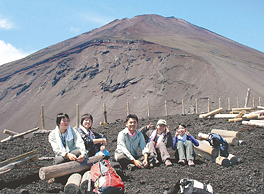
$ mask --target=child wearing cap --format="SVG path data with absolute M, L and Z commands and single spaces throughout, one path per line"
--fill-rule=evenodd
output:
M 147 146 L 149 149 L 150 167 L 157 165 L 160 161 L 159 162 L 158 157 L 159 155 L 161 159 L 165 164 L 167 166 L 172 166 L 172 164 L 170 160 L 170 155 L 167 150 L 167 147 L 171 147 L 172 145 L 172 137 L 168 127 L 166 121 L 162 119 L 161 119 L 157 122 L 156 129 L 153 130 L 149 129 L 154 127 L 155 126 L 151 123 L 147 126 L 143 127 L 138 131 L 142 132 L 147 142 Z
M 188 161 L 188 165 L 190 166 L 194 166 L 194 150 L 193 143 L 195 146 L 199 146 L 199 142 L 191 135 L 184 124 L 180 124 L 176 130 L 175 136 L 173 140 L 173 148 L 174 150 L 177 149 L 179 157 L 179 161 L 178 162 L 179 164 L 184 165 L 186 160 Z

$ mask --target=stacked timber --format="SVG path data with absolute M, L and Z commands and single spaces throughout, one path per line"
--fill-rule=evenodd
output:
M 79 194 L 80 192 L 80 185 L 82 177 L 79 173 L 75 173 L 73 174 L 69 177 L 65 186 L 64 189 L 65 194 Z

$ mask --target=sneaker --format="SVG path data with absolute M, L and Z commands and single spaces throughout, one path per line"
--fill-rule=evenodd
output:
M 168 166 L 172 166 L 172 164 L 170 160 L 168 158 L 165 162 L 165 164 L 168 168 Z
M 182 159 L 178 161 L 178 164 L 183 165 L 185 165 L 185 161 L 186 160 Z
M 135 164 L 128 164 L 127 166 L 128 170 L 133 171 L 137 168 L 136 167 Z
M 189 160 L 188 163 L 189 166 L 195 166 L 194 161 L 193 160 Z

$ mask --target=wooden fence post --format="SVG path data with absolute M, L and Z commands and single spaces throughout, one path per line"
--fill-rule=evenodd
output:
M 219 108 L 221 108 L 221 98 L 219 98 Z
M 167 117 L 168 115 L 167 104 L 167 100 L 165 100 L 165 111 Z
M 259 96 L 259 106 L 261 106 L 261 98 Z
M 107 113 L 105 103 L 103 103 L 103 111 L 104 119 L 104 123 L 107 124 Z
M 182 115 L 185 115 L 185 109 L 184 104 L 184 100 L 182 98 Z
M 245 104 L 244 107 L 247 107 L 248 106 L 248 102 L 250 94 L 250 88 L 248 88 L 247 95 L 245 100 Z
M 128 101 L 127 104 L 127 116 L 130 114 L 129 105 Z
M 150 116 L 150 110 L 149 105 L 149 101 L 147 101 L 147 114 L 149 118 Z
M 196 103 L 196 114 L 198 114 L 198 102 L 196 97 L 195 101 Z
M 80 128 L 79 127 L 79 106 L 80 105 L 76 104 L 76 129 Z
M 252 102 L 253 100 L 252 104 L 252 107 L 255 107 L 255 99 L 254 96 Z
M 237 108 L 239 108 L 239 98 L 237 98 Z
M 44 115 L 44 107 L 42 104 L 41 109 L 41 120 L 42 126 L 42 130 L 45 130 Z
M 210 112 L 210 98 L 208 98 L 208 112 Z
M 230 111 L 231 110 L 230 99 L 228 96 L 228 110 Z

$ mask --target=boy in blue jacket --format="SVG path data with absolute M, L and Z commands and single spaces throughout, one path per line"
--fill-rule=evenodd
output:
M 194 166 L 194 150 L 193 143 L 195 146 L 199 146 L 199 142 L 189 133 L 185 125 L 184 124 L 180 124 L 176 130 L 175 136 L 173 140 L 173 147 L 174 151 L 177 147 L 179 158 L 178 164 L 184 165 L 186 160 L 188 161 L 188 165 L 190 166 Z

